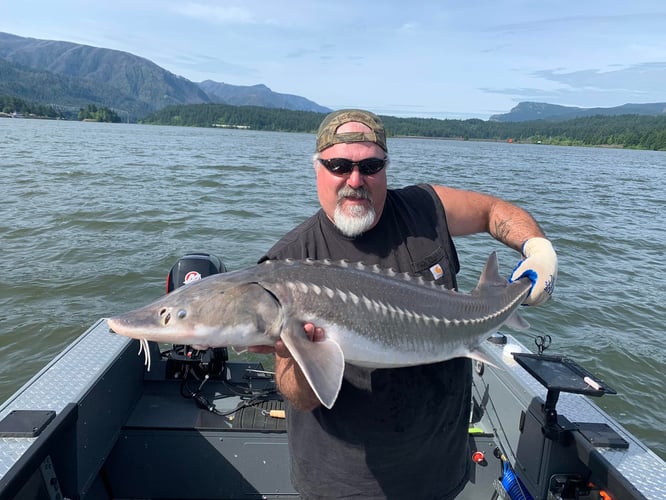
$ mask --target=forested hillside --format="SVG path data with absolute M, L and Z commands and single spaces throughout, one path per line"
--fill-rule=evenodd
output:
M 222 103 L 234 105 L 253 105 L 278 108 L 324 112 L 328 109 L 299 96 L 275 92 L 264 85 L 238 86 L 210 81 L 196 83 L 165 70 L 149 60 L 126 52 L 60 41 L 27 38 L 0 32 L 0 95 L 5 95 L 43 104 L 55 104 L 76 109 L 89 104 L 114 109 L 132 122 L 167 105 L 208 103 Z
M 557 121 L 571 120 L 577 118 L 597 116 L 641 115 L 652 116 L 666 116 L 666 103 L 630 103 L 608 108 L 584 108 L 569 106 L 555 105 L 547 103 L 533 102 L 521 102 L 507 113 L 492 115 L 490 121 L 512 122 L 542 120 Z

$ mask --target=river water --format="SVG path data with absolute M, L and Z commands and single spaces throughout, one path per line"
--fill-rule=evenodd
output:
M 252 265 L 279 237 L 318 208 L 311 165 L 314 135 L 230 130 L 30 120 L 0 119 L 0 400 L 4 400 L 97 319 L 138 307 L 163 294 L 166 273 L 179 256 L 194 250 L 220 255 L 230 270 Z M 619 392 L 617 396 L 605 396 L 596 402 L 665 459 L 666 289 L 664 283 L 666 239 L 663 220 L 666 213 L 666 152 L 396 138 L 390 140 L 389 186 L 420 182 L 439 183 L 496 194 L 528 209 L 539 221 L 559 252 L 560 272 L 553 301 L 541 307 L 520 310 L 533 327 L 515 335 L 531 347 L 534 335 L 550 334 L 554 342 L 549 352 L 567 354 Z M 509 275 L 519 256 L 484 234 L 456 239 L 461 261 L 460 289 L 471 290 L 490 251 L 498 249 L 502 274 Z

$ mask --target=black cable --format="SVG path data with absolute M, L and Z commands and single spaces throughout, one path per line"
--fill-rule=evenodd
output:
M 231 411 L 225 412 L 220 412 L 212 402 L 200 391 L 208 380 L 208 376 L 204 379 L 196 390 L 191 389 L 188 384 L 188 378 L 193 374 L 194 370 L 191 370 L 189 366 L 185 366 L 185 370 L 183 378 L 180 385 L 180 393 L 184 398 L 194 400 L 198 407 L 220 416 L 226 417 L 248 407 L 254 406 L 267 400 L 272 395 L 277 393 L 277 389 L 269 389 L 253 395 L 253 397 Z M 227 381 L 223 381 L 226 387 L 231 389 L 232 394 L 228 395 L 220 395 L 214 398 L 214 400 L 222 399 L 235 396 L 246 397 L 252 395 L 252 391 L 248 388 L 241 391 L 236 390 L 240 386 L 236 384 L 232 384 Z

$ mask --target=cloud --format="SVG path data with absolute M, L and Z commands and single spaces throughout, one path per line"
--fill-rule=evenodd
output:
M 590 69 L 574 71 L 566 71 L 560 68 L 535 71 L 531 73 L 532 77 L 555 83 L 555 87 L 548 89 L 543 85 L 537 87 L 491 88 L 487 87 L 479 89 L 484 92 L 511 96 L 515 102 L 526 101 L 536 101 L 584 107 L 608 107 L 631 103 L 665 102 L 666 98 L 663 88 L 663 83 L 666 79 L 666 62 L 649 62 L 610 70 Z
M 170 59 L 171 63 L 179 67 L 187 67 L 202 73 L 207 71 L 211 73 L 211 68 L 214 68 L 214 72 L 219 73 L 233 75 L 231 76 L 255 77 L 259 77 L 259 72 L 254 68 L 239 64 L 229 63 L 218 58 L 205 55 L 180 54 L 175 56 Z
M 256 23 L 253 14 L 248 10 L 244 8 L 233 6 L 214 6 L 201 3 L 188 2 L 183 4 L 175 4 L 171 9 L 174 13 L 195 19 L 217 24 L 252 24 Z
M 533 76 L 565 85 L 573 89 L 588 90 L 599 92 L 616 92 L 621 91 L 638 95 L 654 93 L 662 93 L 662 99 L 666 98 L 664 91 L 664 83 L 666 79 L 666 62 L 651 62 L 647 63 L 637 64 L 618 69 L 605 71 L 597 69 L 591 69 L 566 72 L 559 70 L 542 70 L 533 72 Z M 636 81 L 640 81 L 640 85 L 636 85 Z
M 419 24 L 414 22 L 407 22 L 403 24 L 397 29 L 397 32 L 402 33 L 404 33 L 413 32 L 419 28 Z
M 292 51 L 286 54 L 286 58 L 293 59 L 298 59 L 309 56 L 318 54 L 316 50 L 310 49 L 299 48 Z

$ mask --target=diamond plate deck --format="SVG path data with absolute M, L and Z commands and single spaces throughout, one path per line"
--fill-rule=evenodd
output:
M 0 408 L 0 420 L 13 410 L 53 410 L 59 414 L 68 403 L 79 401 L 97 379 L 113 362 L 131 340 L 110 332 L 106 320 L 101 319 L 71 344 L 3 404 Z M 29 448 L 37 438 L 0 438 L 0 480 Z

